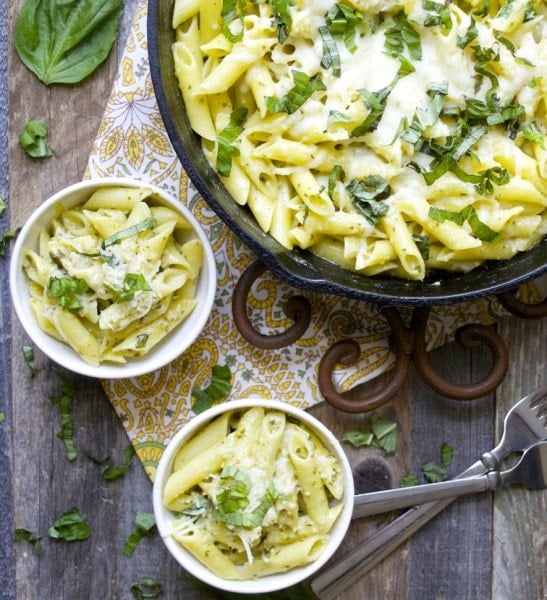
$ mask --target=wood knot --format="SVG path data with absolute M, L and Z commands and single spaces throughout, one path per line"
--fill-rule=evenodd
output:
M 353 470 L 355 489 L 355 493 L 358 494 L 378 491 L 393 488 L 393 477 L 386 462 L 382 459 L 378 457 L 370 457 L 365 459 L 355 466 Z

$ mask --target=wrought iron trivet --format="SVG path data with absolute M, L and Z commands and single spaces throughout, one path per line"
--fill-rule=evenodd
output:
M 376 409 L 390 400 L 405 382 L 411 363 L 426 383 L 437 393 L 456 400 L 470 400 L 489 394 L 499 386 L 506 374 L 509 362 L 509 354 L 506 344 L 493 327 L 479 324 L 467 324 L 455 331 L 455 339 L 463 348 L 470 348 L 484 342 L 492 353 L 492 365 L 488 374 L 477 382 L 462 384 L 451 382 L 438 373 L 430 362 L 426 344 L 426 332 L 430 307 L 417 307 L 412 310 L 410 322 L 407 327 L 398 308 L 392 306 L 380 307 L 380 312 L 387 320 L 391 329 L 388 346 L 395 357 L 394 368 L 385 386 L 379 391 L 363 395 L 353 389 L 343 393 L 335 389 L 332 376 L 336 365 L 350 365 L 356 362 L 361 354 L 359 344 L 352 340 L 341 340 L 329 347 L 320 361 L 318 371 L 318 383 L 320 391 L 327 401 L 338 409 L 351 413 L 365 412 Z M 259 332 L 252 326 L 247 310 L 247 300 L 253 284 L 265 272 L 266 266 L 259 260 L 255 260 L 242 274 L 235 287 L 232 303 L 234 321 L 240 333 L 248 342 L 261 349 L 277 349 L 290 345 L 303 336 L 311 321 L 311 305 L 307 298 L 298 294 L 289 298 L 284 308 L 285 315 L 293 321 L 293 325 L 281 333 L 265 335 Z M 538 319 L 547 316 L 547 298 L 537 304 L 528 304 L 518 299 L 516 290 L 497 294 L 498 300 L 507 311 L 521 318 Z

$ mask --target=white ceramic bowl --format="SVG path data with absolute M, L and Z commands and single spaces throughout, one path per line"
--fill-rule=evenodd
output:
M 153 371 L 171 362 L 192 344 L 204 327 L 210 315 L 216 292 L 216 268 L 214 256 L 205 232 L 190 211 L 178 201 L 169 196 L 164 190 L 145 182 L 128 178 L 101 178 L 82 181 L 61 190 L 45 201 L 37 208 L 19 232 L 12 253 L 10 268 L 10 290 L 16 313 L 28 335 L 40 350 L 58 364 L 80 374 L 98 378 L 111 379 L 132 377 Z M 48 227 L 52 218 L 62 210 L 74 207 L 86 201 L 94 191 L 106 186 L 146 187 L 154 191 L 155 197 L 167 206 L 181 214 L 193 227 L 193 236 L 201 240 L 204 250 L 204 257 L 196 291 L 198 303 L 193 312 L 145 355 L 128 359 L 124 364 L 105 362 L 96 367 L 88 364 L 68 345 L 61 342 L 44 332 L 39 326 L 31 310 L 27 279 L 22 267 L 23 252 L 27 248 L 37 250 L 40 230 Z
M 342 446 L 330 430 L 314 417 L 305 411 L 282 402 L 255 398 L 228 401 L 207 410 L 194 418 L 180 429 L 167 446 L 159 462 L 155 477 L 153 489 L 153 506 L 158 530 L 167 548 L 180 565 L 189 573 L 203 582 L 218 589 L 252 595 L 271 592 L 295 585 L 319 570 L 329 559 L 343 541 L 350 523 L 353 509 L 354 485 L 351 467 Z M 297 567 L 282 573 L 264 576 L 256 579 L 236 580 L 227 580 L 216 575 L 200 562 L 189 552 L 169 535 L 170 527 L 176 515 L 164 507 L 163 494 L 166 482 L 172 472 L 174 459 L 179 448 L 215 418 L 225 412 L 245 410 L 255 406 L 259 406 L 284 412 L 290 418 L 300 422 L 317 435 L 327 449 L 339 459 L 345 479 L 345 484 L 342 510 L 330 532 L 330 539 L 320 556 L 314 561 L 303 567 Z

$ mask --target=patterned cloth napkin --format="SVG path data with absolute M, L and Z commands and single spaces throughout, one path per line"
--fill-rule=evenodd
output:
M 254 287 L 249 298 L 253 311 L 253 324 L 259 331 L 270 332 L 284 329 L 292 323 L 284 315 L 282 308 L 287 298 L 296 292 L 307 297 L 312 306 L 312 321 L 304 336 L 292 345 L 278 350 L 262 350 L 248 344 L 239 333 L 232 320 L 231 301 L 234 287 L 240 275 L 257 257 L 218 218 L 194 189 L 169 142 L 155 98 L 148 63 L 146 28 L 147 13 L 146 0 L 140 0 L 117 76 L 89 160 L 86 177 L 134 177 L 161 187 L 190 207 L 207 232 L 216 257 L 218 288 L 215 306 L 204 330 L 195 343 L 177 359 L 167 366 L 147 375 L 130 379 L 102 381 L 104 388 L 150 478 L 154 478 L 156 466 L 165 446 L 179 427 L 193 417 L 191 389 L 207 387 L 214 365 L 229 365 L 233 378 L 232 399 L 254 395 L 279 399 L 304 408 L 322 400 L 317 383 L 317 366 L 326 349 L 341 338 L 353 339 L 359 343 L 362 354 L 357 366 L 336 371 L 335 384 L 342 390 L 378 375 L 389 367 L 393 360 L 388 348 L 389 326 L 374 304 L 334 296 L 296 290 L 267 274 Z M 432 310 L 428 321 L 427 344 L 430 349 L 452 340 L 455 329 L 467 323 L 490 324 L 507 314 L 496 299 L 489 298 L 469 303 L 437 307 Z M 534 286 L 526 286 L 530 301 L 536 300 Z

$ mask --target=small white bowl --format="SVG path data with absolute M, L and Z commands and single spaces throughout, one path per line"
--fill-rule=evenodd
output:
M 135 377 L 158 369 L 174 360 L 194 342 L 204 327 L 210 315 L 215 297 L 217 280 L 215 258 L 206 234 L 191 212 L 180 202 L 172 198 L 162 189 L 145 182 L 129 178 L 115 178 L 94 179 L 82 181 L 61 190 L 45 201 L 34 211 L 19 233 L 13 248 L 10 267 L 10 289 L 15 311 L 22 325 L 31 339 L 38 348 L 55 362 L 72 371 L 91 377 L 110 379 Z M 194 236 L 201 240 L 204 249 L 203 260 L 195 296 L 198 302 L 193 312 L 145 355 L 129 358 L 122 364 L 107 362 L 94 366 L 87 363 L 68 345 L 45 333 L 39 326 L 31 309 L 28 281 L 22 267 L 23 253 L 25 249 L 37 250 L 40 231 L 48 227 L 52 219 L 62 211 L 83 204 L 97 189 L 110 186 L 149 188 L 161 202 L 182 215 L 192 226 Z
M 293 586 L 314 574 L 327 562 L 343 541 L 351 521 L 353 509 L 354 485 L 351 467 L 343 448 L 332 432 L 318 420 L 306 411 L 279 401 L 256 398 L 228 401 L 209 409 L 195 417 L 177 432 L 164 451 L 157 468 L 153 488 L 153 508 L 159 533 L 171 554 L 186 571 L 203 582 L 215 588 L 231 592 L 253 595 L 271 592 Z M 293 420 L 298 421 L 315 433 L 325 446 L 340 462 L 345 480 L 344 493 L 342 500 L 343 508 L 330 532 L 330 539 L 320 556 L 314 561 L 302 567 L 297 567 L 281 573 L 263 576 L 256 579 L 234 580 L 223 579 L 212 572 L 169 535 L 171 525 L 176 515 L 164 507 L 163 496 L 165 485 L 173 469 L 173 465 L 178 449 L 207 425 L 211 421 L 223 413 L 248 409 L 258 406 L 283 412 Z

